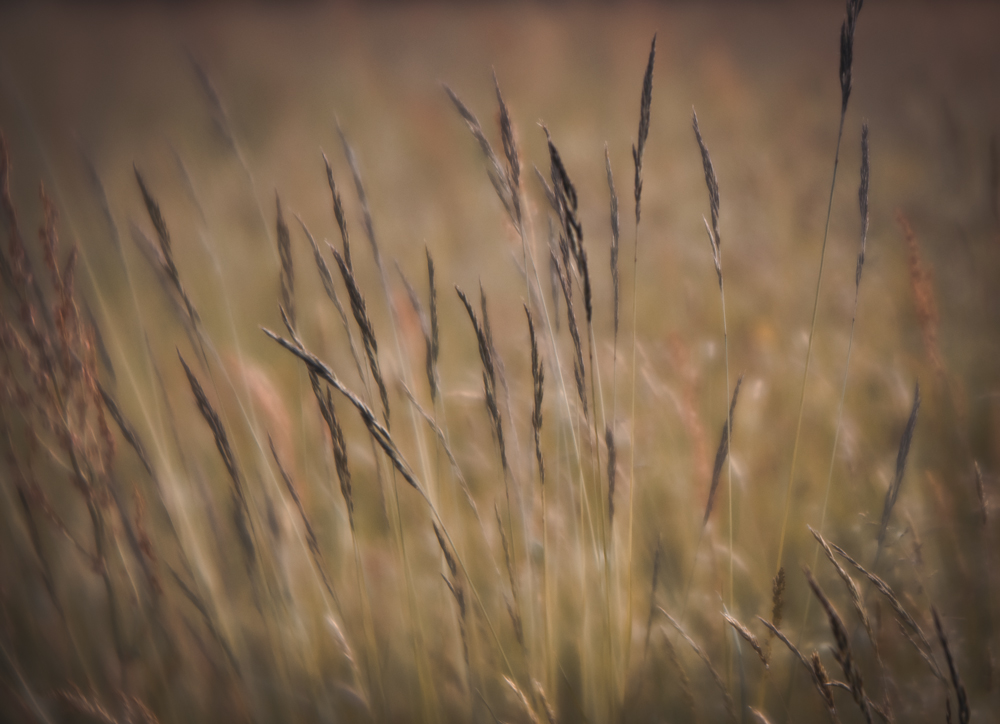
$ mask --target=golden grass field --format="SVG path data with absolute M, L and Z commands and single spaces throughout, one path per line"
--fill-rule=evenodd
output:
M 868 3 L 858 17 L 835 188 L 830 196 L 843 88 L 838 77 L 844 4 L 395 6 L 251 8 L 9 7 L 0 8 L 0 130 L 3 134 L 0 374 L 0 721 L 988 721 L 1000 707 L 997 473 L 1000 469 L 1000 66 L 1000 10 L 990 4 Z M 633 156 L 652 35 L 657 35 L 638 227 Z M 861 123 L 869 125 L 870 215 L 859 283 Z M 615 335 L 608 159 L 619 201 L 620 330 Z M 719 185 L 719 277 L 713 257 L 711 208 L 692 109 Z M 499 164 L 493 168 L 442 83 L 477 117 Z M 350 255 L 338 225 L 324 154 L 350 239 Z M 571 184 L 553 174 L 546 128 Z M 368 234 L 353 171 L 363 183 L 374 234 Z M 494 73 L 513 127 L 504 138 Z M 725 411 L 740 377 L 730 436 Z M 533 367 L 527 308 L 539 348 Z M 306 228 L 330 277 L 325 285 Z M 828 558 L 809 527 L 831 544 Z

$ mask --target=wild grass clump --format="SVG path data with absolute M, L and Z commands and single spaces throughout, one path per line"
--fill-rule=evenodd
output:
M 879 129 L 848 115 L 861 1 L 848 0 L 840 38 L 841 111 L 811 319 L 771 318 L 767 323 L 802 330 L 804 361 L 782 377 L 738 351 L 758 334 L 741 290 L 740 218 L 725 215 L 739 194 L 732 152 L 720 153 L 710 111 L 692 115 L 683 164 L 708 190 L 707 239 L 675 239 L 650 212 L 660 93 L 653 99 L 658 37 L 631 59 L 639 113 L 637 137 L 604 143 L 603 175 L 592 184 L 557 124 L 531 127 L 492 77 L 497 126 L 483 125 L 459 92 L 446 84 L 438 102 L 459 114 L 443 134 L 478 153 L 487 178 L 463 168 L 461 184 L 491 188 L 498 235 L 506 234 L 517 284 L 503 286 L 493 268 L 479 269 L 479 288 L 450 279 L 446 253 L 429 238 L 413 266 L 386 232 L 366 161 L 380 150 L 351 142 L 349 124 L 332 123 L 340 151 L 311 159 L 327 219 L 310 231 L 286 188 L 257 208 L 270 249 L 268 276 L 237 290 L 204 280 L 177 240 L 182 211 L 158 197 L 156 177 L 132 167 L 133 249 L 114 246 L 136 323 L 115 327 L 111 289 L 78 287 L 80 251 L 60 242 L 58 205 L 42 187 L 37 238 L 14 206 L 12 151 L 0 134 L 0 444 L 4 503 L 0 531 L 0 711 L 14 721 L 531 721 L 969 721 L 997 707 L 994 473 L 971 439 L 960 378 L 949 371 L 934 287 L 910 220 L 898 213 L 909 268 L 890 269 L 892 254 L 868 252 L 891 232 L 868 233 L 877 200 Z M 844 313 L 818 321 L 842 140 L 860 137 L 857 202 L 861 233 Z M 674 303 L 667 285 L 648 285 L 648 250 L 667 243 L 699 248 L 703 267 L 687 283 L 716 319 L 695 340 L 655 338 L 645 311 Z M 880 278 L 909 278 L 926 365 L 867 348 L 862 271 L 878 263 Z M 254 198 L 256 185 L 215 85 L 196 61 L 199 87 Z M 218 319 L 237 329 L 236 306 L 266 294 L 271 314 L 254 322 L 252 343 L 219 331 Z M 634 213 L 619 213 L 614 149 L 631 145 Z M 894 401 L 860 441 L 850 421 L 869 401 L 856 388 Z M 829 328 L 845 335 L 846 355 L 830 361 L 820 335 Z M 89 175 L 111 237 L 119 238 L 99 174 Z M 805 399 L 819 385 L 835 390 L 820 415 Z M 138 300 L 157 295 L 167 317 L 146 318 Z M 884 377 L 858 379 L 860 353 Z M 351 248 L 357 215 L 368 247 Z M 764 445 L 779 449 L 790 469 L 766 456 Z M 846 438 L 864 453 L 843 460 Z M 720 434 L 713 458 L 704 427 Z M 618 377 L 630 395 L 619 411 Z M 528 148 L 541 149 L 532 176 Z M 599 164 L 602 141 L 588 148 Z

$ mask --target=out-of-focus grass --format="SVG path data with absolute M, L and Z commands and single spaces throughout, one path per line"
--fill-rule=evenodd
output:
M 116 374 L 102 376 L 147 444 L 183 545 L 178 547 L 152 485 L 120 438 L 117 475 L 149 507 L 146 520 L 162 579 L 163 599 L 146 592 L 117 524 L 113 584 L 135 654 L 120 673 L 100 583 L 44 516 L 36 512 L 74 639 L 57 627 L 6 471 L 4 701 L 23 718 L 42 712 L 82 711 L 71 691 L 124 719 L 133 696 L 163 720 L 243 716 L 256 720 L 364 715 L 343 687 L 360 692 L 386 718 L 476 718 L 525 716 L 501 675 L 511 675 L 543 717 L 530 679 L 539 679 L 561 718 L 603 719 L 611 711 L 604 688 L 601 565 L 581 587 L 576 475 L 553 357 L 547 355 L 545 440 L 552 509 L 548 541 L 542 541 L 529 421 L 531 390 L 519 241 L 485 176 L 478 150 L 438 83 L 455 88 L 500 148 L 490 67 L 494 68 L 516 123 L 526 197 L 538 248 L 544 248 L 546 206 L 530 164 L 549 174 L 541 119 L 550 130 L 577 189 L 594 287 L 596 345 L 607 407 L 611 388 L 610 232 L 602 145 L 608 143 L 622 207 L 623 326 L 619 350 L 619 461 L 636 447 L 636 568 L 633 622 L 615 621 L 636 638 L 628 682 L 679 680 L 664 640 L 676 647 L 702 717 L 723 716 L 713 683 L 679 637 L 654 633 L 649 670 L 637 663 L 648 611 L 650 566 L 658 535 L 663 546 L 658 603 L 679 618 L 685 581 L 696 566 L 685 622 L 740 703 L 740 671 L 722 615 L 727 534 L 722 494 L 700 551 L 695 551 L 726 394 L 720 310 L 702 216 L 708 214 L 701 163 L 689 122 L 694 105 L 720 180 L 731 372 L 747 374 L 734 425 L 735 616 L 765 639 L 775 561 L 837 124 L 837 30 L 843 8 L 825 7 L 613 9 L 461 8 L 131 11 L 12 8 L 0 14 L 0 119 L 14 164 L 12 194 L 29 247 L 40 211 L 34 180 L 41 177 L 60 210 L 62 242 L 79 246 L 77 284 L 100 329 Z M 997 198 L 1000 55 L 990 42 L 998 12 L 979 4 L 945 9 L 877 5 L 865 9 L 856 38 L 854 94 L 848 111 L 786 553 L 786 630 L 807 654 L 818 647 L 835 677 L 826 622 L 817 606 L 801 630 L 807 588 L 798 567 L 810 563 L 830 456 L 849 330 L 859 223 L 856 198 L 861 118 L 870 122 L 872 151 L 871 228 L 827 534 L 867 566 L 916 378 L 925 395 L 903 490 L 879 571 L 933 637 L 929 606 L 939 608 L 976 712 L 995 708 L 995 521 L 980 527 L 973 461 L 980 461 L 989 502 L 1000 461 Z M 258 331 L 261 325 L 280 332 L 273 193 L 279 192 L 291 228 L 300 334 L 354 390 L 362 390 L 337 314 L 325 298 L 295 212 L 318 239 L 340 244 L 319 150 L 326 150 L 347 208 L 357 275 L 374 322 L 393 401 L 393 432 L 448 522 L 515 670 L 505 671 L 479 604 L 464 590 L 473 677 L 466 679 L 459 630 L 425 506 L 398 480 L 409 583 L 394 530 L 391 474 L 348 405 L 337 399 L 354 477 L 359 547 L 387 699 L 381 709 L 372 683 L 356 677 L 326 619 L 338 621 L 362 673 L 370 664 L 349 530 L 328 444 L 304 370 Z M 521 655 L 503 603 L 509 589 L 492 504 L 506 508 L 482 392 L 474 334 L 452 285 L 473 292 L 481 279 L 511 392 L 504 416 L 514 473 L 534 522 L 513 544 L 524 571 L 520 596 L 538 595 L 543 555 L 556 569 L 556 652 Z M 215 350 L 198 373 L 229 430 L 268 545 L 259 582 L 248 584 L 226 498 L 229 484 L 175 355 L 198 356 L 131 236 L 130 224 L 155 237 L 133 177 L 133 162 L 151 186 L 170 229 L 177 266 Z M 394 384 L 405 375 L 428 411 L 421 331 L 391 262 L 395 260 L 425 296 L 424 246 L 437 263 L 444 403 L 437 411 L 484 520 L 485 539 L 449 474 L 447 460 Z M 867 605 L 881 612 L 886 660 L 908 662 L 886 682 L 865 668 L 873 699 L 887 689 L 901 719 L 940 718 L 945 696 L 870 592 Z M 645 153 L 641 263 L 632 284 L 632 160 L 642 66 L 652 32 L 659 33 L 650 137 Z M 933 368 L 916 312 L 897 208 L 909 218 L 935 286 L 943 370 Z M 398 317 L 401 359 L 333 119 L 338 118 L 359 157 Z M 300 519 L 261 442 L 268 432 L 298 488 L 344 612 L 318 586 Z M 743 651 L 748 690 L 779 720 L 792 661 L 776 639 L 769 675 Z M 63 454 L 32 453 L 40 485 L 59 500 L 71 530 L 88 542 L 87 520 L 61 490 Z M 673 683 L 661 692 L 625 690 L 644 714 L 688 718 L 684 694 Z M 627 423 L 629 308 L 638 289 L 639 400 L 634 430 Z M 119 257 L 80 158 L 83 151 L 100 175 L 124 252 Z M 208 616 L 186 600 L 163 567 L 180 568 L 183 547 Z M 791 705 L 794 717 L 820 715 L 819 701 L 800 674 Z M 220 119 L 199 84 L 190 57 L 206 70 L 226 110 Z M 821 581 L 846 617 L 851 606 L 831 571 L 820 564 Z M 148 639 L 151 596 L 175 645 Z M 574 394 L 565 319 L 559 344 L 571 406 Z M 538 598 L 525 603 L 530 641 L 541 642 Z M 216 649 L 206 619 L 237 652 L 235 670 Z M 628 545 L 619 516 L 611 555 L 620 567 Z M 614 615 L 624 617 L 624 573 L 617 567 Z M 619 511 L 632 487 L 620 463 Z M 845 722 L 856 713 L 840 691 L 834 693 Z

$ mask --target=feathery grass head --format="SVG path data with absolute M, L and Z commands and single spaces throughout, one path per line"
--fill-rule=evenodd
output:
M 296 327 L 296 313 L 294 293 L 294 272 L 289 231 L 283 213 L 280 197 L 276 192 L 276 222 L 277 242 L 280 260 L 280 285 L 282 305 L 286 312 L 292 327 Z
M 650 114 L 652 94 L 653 71 L 655 59 L 656 43 L 656 34 L 654 34 L 652 41 L 646 69 L 644 74 L 640 105 L 640 117 L 637 142 L 632 148 L 635 173 L 634 184 L 635 209 L 636 225 L 638 226 L 641 215 L 641 199 L 643 184 L 643 157 L 650 126 Z
M 900 440 L 896 463 L 894 478 L 887 491 L 877 538 L 880 547 L 884 541 L 892 511 L 895 505 L 902 484 L 907 460 L 914 432 L 921 401 L 919 383 L 915 383 L 913 403 L 909 417 Z
M 743 379 L 742 373 L 737 381 L 733 393 L 727 419 L 723 425 L 720 440 L 715 459 L 710 489 L 703 521 L 703 528 L 708 523 L 712 510 L 715 496 L 721 477 L 722 470 L 730 447 L 730 432 L 732 428 L 733 415 Z
M 618 199 L 611 167 L 610 156 L 606 143 L 605 150 L 606 171 L 610 197 L 610 221 L 612 233 L 612 238 L 610 250 L 610 264 L 612 283 L 614 330 L 615 339 L 617 339 L 620 317 L 619 311 L 620 303 L 619 258 L 620 238 Z
M 870 171 L 868 133 L 868 125 L 866 121 L 862 126 L 861 143 L 861 165 L 859 191 L 859 205 L 861 221 L 861 239 L 856 271 L 856 288 L 859 287 L 865 259 L 867 238 L 869 223 L 869 193 Z
M 857 17 L 863 4 L 863 0 L 847 0 L 846 17 L 841 27 L 840 46 L 840 56 L 839 73 L 842 95 L 842 114 L 846 111 L 852 87 L 853 48 Z

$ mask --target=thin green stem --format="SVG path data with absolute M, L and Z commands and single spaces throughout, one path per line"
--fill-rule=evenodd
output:
M 814 299 L 814 305 L 808 341 L 805 365 L 802 381 L 794 442 L 788 482 L 786 489 L 784 509 L 779 538 L 776 572 L 782 567 L 788 520 L 791 506 L 792 491 L 799 448 L 800 437 L 804 408 L 805 394 L 818 314 L 818 308 L 833 200 L 845 115 L 845 111 L 842 111 L 840 118 L 832 179 L 819 267 Z

